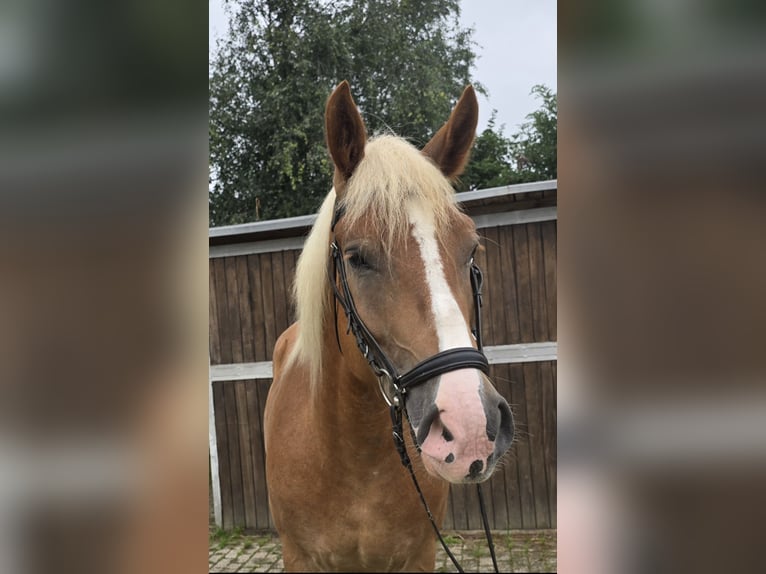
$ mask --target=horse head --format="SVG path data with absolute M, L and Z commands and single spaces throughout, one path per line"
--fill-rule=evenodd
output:
M 376 346 L 375 352 L 344 352 L 344 360 L 359 381 L 375 379 L 369 363 L 379 353 L 375 369 L 405 373 L 430 358 L 453 349 L 471 350 L 477 344 L 471 328 L 477 311 L 471 279 L 474 253 L 481 248 L 474 222 L 457 207 L 452 183 L 464 170 L 477 126 L 478 107 L 473 87 L 467 86 L 446 123 L 420 151 L 401 138 L 381 136 L 368 140 L 365 125 L 352 98 L 348 84 L 344 81 L 335 90 L 326 104 L 326 141 L 335 166 L 333 240 L 340 257 L 335 263 L 343 267 L 343 278 L 333 277 L 337 290 L 345 289 L 370 340 L 361 341 L 359 346 Z M 495 389 L 485 373 L 470 362 L 464 367 L 446 369 L 408 389 L 401 395 L 426 471 L 453 483 L 486 481 L 513 440 L 513 419 L 509 405 Z M 388 401 L 399 398 L 392 377 L 384 378 L 382 390 Z M 340 316 L 336 325 L 345 330 L 344 318 Z

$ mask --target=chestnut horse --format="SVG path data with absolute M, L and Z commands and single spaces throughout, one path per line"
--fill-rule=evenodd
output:
M 342 291 L 354 299 L 355 311 L 393 369 L 404 373 L 433 355 L 479 354 L 471 329 L 474 304 L 470 275 L 479 240 L 472 220 L 458 209 L 451 182 L 463 172 L 475 134 L 479 107 L 472 86 L 466 88 L 447 122 L 421 152 L 401 138 L 384 135 L 369 140 L 346 81 L 334 90 L 326 105 L 326 137 L 335 168 L 334 186 L 323 203 L 298 263 L 294 289 L 298 320 L 279 337 L 274 352 L 274 377 L 265 408 L 266 473 L 271 511 L 281 540 L 286 571 L 434 571 L 436 542 L 430 521 L 393 444 L 388 402 L 392 400 L 391 378 L 379 379 L 359 348 L 355 329 L 350 329 L 334 295 Z M 444 520 L 450 484 L 486 481 L 514 438 L 511 410 L 480 368 L 447 368 L 407 390 L 404 408 L 407 443 L 416 476 L 437 524 Z M 343 285 L 332 267 L 343 266 Z

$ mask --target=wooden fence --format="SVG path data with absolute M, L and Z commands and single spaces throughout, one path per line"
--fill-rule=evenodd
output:
M 485 274 L 483 337 L 491 366 L 490 375 L 499 393 L 509 401 L 515 418 L 517 434 L 512 450 L 484 488 L 491 528 L 498 530 L 556 528 L 556 219 L 557 185 L 554 180 L 458 194 L 464 209 L 474 219 L 486 249 L 477 259 Z M 297 258 L 314 216 L 309 216 L 210 229 L 210 432 L 211 492 L 216 523 L 226 529 L 237 527 L 255 530 L 274 530 L 267 499 L 262 429 L 263 411 L 271 379 L 271 357 L 276 338 L 295 318 L 289 295 Z M 482 528 L 475 488 L 453 484 L 444 529 L 476 530 Z

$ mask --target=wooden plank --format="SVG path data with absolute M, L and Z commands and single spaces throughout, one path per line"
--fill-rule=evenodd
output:
M 549 528 L 548 493 L 547 479 L 545 465 L 545 448 L 543 437 L 541 386 L 541 381 L 539 373 L 539 363 L 523 364 L 526 394 L 527 414 L 527 426 L 529 435 L 530 451 L 530 458 L 532 473 L 532 488 L 534 493 L 535 523 L 535 528 Z
M 483 314 L 484 322 L 488 324 L 488 328 L 490 335 L 488 339 L 496 344 L 503 341 L 506 334 L 505 316 L 504 312 L 502 274 L 501 270 L 499 233 L 499 229 L 487 229 L 487 242 L 486 246 L 487 258 L 487 271 L 485 275 L 485 283 L 487 287 L 487 291 L 492 293 L 492 297 L 485 299 Z M 493 528 L 507 528 L 508 518 L 508 507 L 504 472 L 495 472 L 484 490 L 485 505 L 491 509 L 491 523 Z M 508 387 L 493 377 L 500 370 L 494 366 L 490 369 L 490 377 L 496 389 L 506 400 L 510 402 L 510 397 L 505 392 Z
M 210 371 L 210 378 L 214 381 L 232 381 L 262 378 L 269 378 L 273 377 L 273 365 L 271 361 L 263 361 L 265 362 L 246 363 L 248 362 L 211 366 Z
M 510 345 L 493 345 L 484 347 L 484 351 L 490 365 L 495 364 L 538 362 L 557 360 L 558 346 L 557 342 L 535 342 L 533 343 L 518 343 Z M 217 366 L 213 369 L 218 370 L 220 366 Z M 502 310 L 498 311 L 502 315 Z
M 481 515 L 479 502 L 475 484 L 462 485 L 465 494 L 467 527 L 470 530 L 483 530 L 483 525 Z
M 519 469 L 517 445 L 518 438 L 515 437 L 512 447 L 501 462 L 506 491 L 508 528 L 517 529 L 522 528 L 522 518 Z M 512 380 L 509 365 L 497 365 L 496 370 L 496 380 L 500 388 L 504 390 L 503 395 L 509 403 L 516 423 L 518 406 L 514 401 L 514 388 L 518 383 Z
M 546 341 L 550 340 L 548 333 L 547 308 L 545 290 L 545 274 L 540 223 L 533 223 L 526 226 L 527 230 L 529 253 L 531 300 L 531 307 L 534 336 L 534 341 Z
M 229 466 L 230 470 L 232 495 L 232 514 L 234 527 L 245 527 L 244 504 L 240 450 L 239 432 L 234 383 L 228 382 L 222 382 L 224 390 L 224 399 L 226 406 L 226 420 L 228 439 Z
M 494 322 L 495 315 L 494 310 L 498 300 L 502 299 L 502 286 L 500 282 L 500 275 L 497 271 L 497 266 L 499 246 L 497 242 L 497 228 L 486 228 L 484 232 L 484 242 L 483 265 L 479 266 L 484 271 L 483 303 L 481 311 L 482 323 L 482 342 L 485 347 L 496 342 L 498 331 Z M 495 500 L 496 491 L 492 485 L 498 482 L 496 473 L 484 487 L 484 501 L 487 511 L 487 517 L 490 525 L 495 525 L 495 514 L 494 509 L 497 504 Z M 467 501 L 468 507 L 468 524 L 470 529 L 479 518 L 479 528 L 483 528 L 481 521 L 481 511 L 476 493 L 476 487 L 471 487 Z M 492 373 L 490 370 L 490 381 Z
M 248 412 L 246 381 L 237 381 L 228 384 L 234 385 L 238 426 L 238 436 L 243 490 L 244 524 L 245 528 L 256 528 L 255 488 L 254 483 L 254 469 L 252 453 L 252 441 L 250 429 L 251 427 Z
M 289 290 L 286 285 L 284 274 L 284 264 L 282 252 L 271 253 L 272 269 L 272 276 L 273 296 L 272 305 L 274 310 L 275 332 L 278 336 L 288 327 L 287 318 L 287 302 L 289 299 Z
M 247 241 L 239 243 L 234 243 L 209 246 L 209 257 L 214 258 L 244 256 L 255 254 L 270 253 L 278 251 L 301 249 L 305 240 L 305 236 L 300 237 L 289 237 L 274 239 L 268 239 L 257 241 Z
M 504 395 L 511 406 L 515 424 L 515 437 L 511 454 L 507 455 L 504 470 L 509 523 L 511 528 L 524 528 L 526 516 L 530 515 L 525 477 L 528 473 L 528 446 L 526 436 L 523 395 L 523 379 L 518 375 L 522 372 L 517 368 L 511 369 L 510 365 L 504 365 L 502 371 L 508 394 Z M 518 268 L 513 231 L 510 227 L 498 229 L 498 241 L 500 245 L 499 265 L 502 277 L 503 291 L 502 309 L 505 323 L 505 344 L 519 343 L 522 339 L 519 319 L 517 282 Z M 494 313 L 494 318 L 500 313 Z
M 553 364 L 550 362 L 540 363 L 542 382 L 541 387 L 542 395 L 544 452 L 546 471 L 548 495 L 549 519 L 550 528 L 556 528 L 557 478 L 557 410 L 556 383 L 553 373 Z
M 508 488 L 506 484 L 506 477 L 503 468 L 506 458 L 499 462 L 494 473 L 485 490 L 485 502 L 491 500 L 491 504 L 493 508 L 493 516 L 492 523 L 494 529 L 505 529 L 509 528 L 509 517 Z M 506 377 L 501 376 L 501 372 L 505 369 L 501 366 L 493 366 L 490 371 L 493 383 L 497 391 L 510 403 L 511 401 L 509 386 Z
M 506 329 L 505 322 L 505 316 L 503 312 L 503 282 L 500 259 L 500 247 L 497 228 L 486 229 L 486 271 L 484 275 L 485 290 L 487 295 L 484 299 L 484 306 L 483 321 L 486 325 L 487 336 L 484 340 L 484 345 L 495 345 L 504 343 Z
M 259 254 L 261 284 L 264 316 L 265 345 L 266 351 L 266 355 L 265 360 L 271 360 L 277 335 L 275 321 L 275 314 L 273 302 L 274 298 L 272 275 L 272 266 L 270 254 Z
M 248 270 L 246 257 L 236 257 L 236 274 L 238 291 L 237 298 L 239 306 L 240 328 L 240 333 L 242 344 L 242 354 L 243 362 L 255 362 L 255 357 L 253 323 L 252 301 Z
M 446 508 L 445 518 L 440 528 L 444 530 L 454 530 L 453 504 L 452 499 L 452 488 L 450 486 L 448 497 L 447 510 Z
M 208 382 L 208 443 L 209 455 L 208 459 L 209 475 L 209 489 L 210 517 L 218 527 L 222 527 L 221 502 L 220 465 L 219 458 L 215 419 L 215 403 L 213 389 L 212 378 Z
M 451 494 L 451 500 L 453 512 L 453 528 L 459 530 L 464 530 L 468 528 L 466 509 L 466 497 L 464 489 L 464 485 L 457 484 L 453 484 L 450 486 Z
M 511 228 L 503 228 L 499 230 L 500 256 L 500 271 L 502 276 L 503 292 L 503 306 L 505 318 L 506 330 L 503 342 L 507 344 L 519 343 L 521 339 L 519 328 L 516 280 L 516 262 L 514 252 L 513 234 Z
M 551 221 L 541 224 L 542 232 L 545 270 L 545 286 L 548 324 L 549 340 L 557 340 L 557 221 Z
M 218 321 L 220 337 L 220 362 L 224 364 L 228 364 L 232 362 L 232 357 L 231 346 L 229 342 L 230 332 L 228 321 L 228 301 L 226 285 L 225 266 L 225 261 L 222 259 L 215 259 L 213 263 L 215 277 L 217 306 L 218 312 Z
M 519 364 L 513 364 L 509 366 L 511 380 L 515 382 L 513 386 L 513 396 L 516 407 L 514 413 L 516 424 L 516 432 L 517 440 L 515 448 L 519 479 L 519 490 L 521 513 L 521 528 L 530 529 L 536 528 L 534 498 L 534 493 L 532 485 L 532 475 L 530 455 L 530 445 L 527 419 L 525 390 L 526 382 L 524 378 L 523 366 Z
M 223 383 L 215 383 L 212 385 L 215 414 L 216 440 L 218 448 L 220 490 L 221 490 L 222 524 L 223 528 L 227 530 L 233 528 L 233 518 L 231 476 L 228 451 L 228 426 L 226 422 L 226 417 L 225 400 L 223 390 Z
M 263 425 L 265 409 L 268 394 L 272 381 L 270 380 L 258 380 L 258 403 L 260 411 L 260 416 L 262 437 L 264 433 Z M 262 443 L 264 447 L 262 451 L 264 454 L 263 462 L 264 472 L 261 476 L 263 481 L 263 489 L 266 493 L 266 501 L 268 504 L 268 494 L 265 471 L 265 444 L 262 438 Z M 273 517 L 269 511 L 268 518 L 268 524 L 270 529 L 275 529 Z
M 252 447 L 256 501 L 256 521 L 258 529 L 270 529 L 268 495 L 265 471 L 265 456 L 263 430 L 263 411 L 269 387 L 269 380 L 254 380 L 248 386 L 248 411 L 251 417 Z
M 521 468 L 518 448 L 519 438 L 523 433 L 519 433 L 519 410 L 522 406 L 519 401 L 519 388 L 524 382 L 514 378 L 514 372 L 506 364 L 501 370 L 506 399 L 511 406 L 517 431 L 511 454 L 507 455 L 504 471 L 508 520 L 511 528 L 522 528 L 524 516 L 521 505 Z M 512 229 L 502 227 L 498 232 L 499 255 L 498 268 L 503 286 L 501 306 L 497 310 L 495 314 L 502 312 L 504 323 L 504 343 L 516 343 L 521 339 L 517 306 L 518 296 L 516 286 L 516 261 Z
M 286 298 L 287 308 L 288 325 L 290 325 L 296 321 L 296 313 L 293 302 L 292 293 L 292 289 L 295 278 L 296 265 L 299 252 L 294 250 L 284 252 L 283 256 L 284 264 L 284 275 L 286 284 L 288 288 L 288 293 Z
M 232 362 L 236 363 L 243 362 L 241 325 L 239 309 L 240 309 L 238 298 L 239 294 L 236 269 L 236 262 L 235 258 L 228 257 L 224 259 L 226 283 L 227 301 L 227 318 L 228 328 L 227 335 L 231 348 L 232 358 Z
M 490 366 L 502 364 L 519 363 L 546 362 L 557 359 L 557 342 L 538 342 L 536 343 L 523 343 L 511 345 L 501 345 L 485 346 L 484 351 Z M 210 378 L 214 381 L 230 381 L 250 379 L 270 379 L 273 375 L 273 361 L 262 361 L 260 362 L 248 362 L 211 365 L 210 370 Z
M 251 307 L 253 314 L 253 324 L 254 352 L 256 361 L 263 361 L 267 360 L 266 342 L 264 320 L 263 290 L 262 286 L 260 270 L 259 255 L 249 255 L 247 258 L 247 264 L 249 276 Z
M 492 273 L 488 269 L 487 251 L 492 248 L 490 243 L 492 239 L 488 239 L 485 233 L 480 235 L 484 249 L 478 250 L 475 257 L 475 261 L 484 274 L 485 280 L 485 284 L 483 288 L 483 303 L 485 306 L 489 305 L 493 294 L 489 292 L 486 282 L 486 277 L 488 273 Z M 483 312 L 482 317 L 483 321 L 482 328 L 482 338 L 485 345 L 490 344 L 489 340 L 491 335 L 488 314 Z
M 555 363 L 546 362 L 539 365 L 541 376 L 541 400 L 544 448 L 544 457 L 547 485 L 548 523 L 550 528 L 556 528 L 557 496 L 556 482 L 557 478 L 557 440 L 556 381 L 554 373 Z M 545 295 L 546 314 L 549 340 L 557 340 L 557 221 L 540 223 L 542 243 L 544 274 L 542 279 Z
M 211 364 L 221 364 L 220 339 L 218 317 L 219 312 L 216 298 L 217 288 L 215 278 L 215 270 L 213 261 L 209 261 L 209 355 Z
M 535 338 L 532 313 L 531 284 L 528 240 L 526 226 L 515 226 L 512 230 L 516 266 L 517 310 L 520 334 L 520 342 L 534 342 Z

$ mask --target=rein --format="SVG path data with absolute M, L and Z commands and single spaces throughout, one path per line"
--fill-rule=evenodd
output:
M 403 430 L 403 416 L 408 390 L 444 373 L 466 368 L 474 368 L 488 374 L 489 363 L 482 350 L 481 327 L 481 316 L 483 275 L 476 263 L 471 260 L 470 275 L 474 304 L 475 327 L 473 333 L 478 349 L 471 347 L 452 348 L 438 353 L 422 361 L 405 373 L 400 374 L 378 343 L 359 315 L 349 288 L 342 251 L 334 235 L 335 226 L 344 213 L 343 206 L 338 207 L 337 202 L 331 227 L 332 237 L 330 258 L 332 266 L 331 282 L 336 302 L 341 304 L 348 321 L 347 332 L 354 335 L 357 346 L 378 379 L 381 392 L 389 408 L 392 422 L 394 443 L 403 465 L 408 470 L 435 533 L 445 551 L 459 572 L 464 572 L 441 535 L 416 478 L 405 444 Z M 494 547 L 483 500 L 481 486 L 477 482 L 477 490 L 483 524 L 495 572 L 499 572 Z M 389 398 L 383 387 L 382 380 L 387 379 L 394 391 L 393 397 Z M 342 354 L 337 326 L 337 305 L 335 305 L 336 320 L 335 325 L 338 347 Z M 419 453 L 420 448 L 413 434 L 413 441 Z M 340 290 L 337 284 L 340 279 Z

